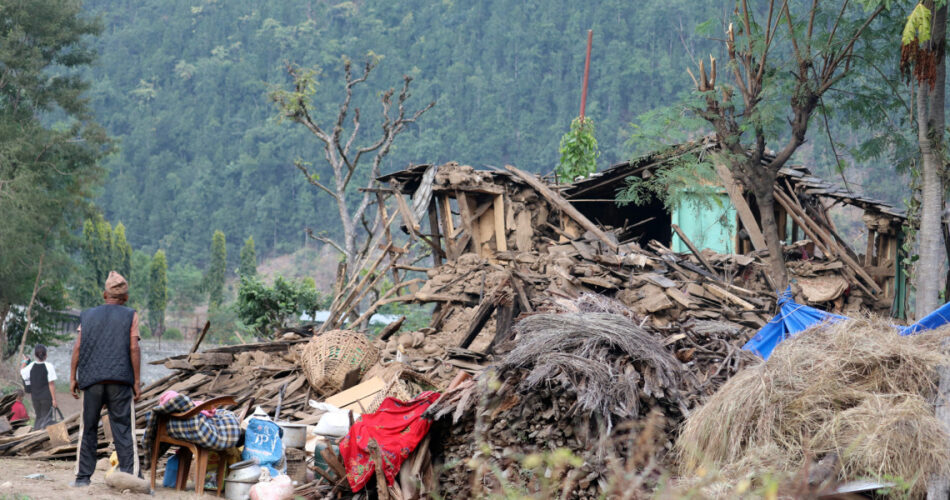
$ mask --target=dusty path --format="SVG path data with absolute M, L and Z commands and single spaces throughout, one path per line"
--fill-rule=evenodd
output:
M 47 500 L 114 499 L 125 499 L 129 498 L 182 500 L 197 498 L 193 492 L 178 492 L 158 486 L 154 495 L 123 493 L 110 488 L 104 483 L 105 471 L 105 461 L 101 460 L 96 472 L 92 478 L 92 485 L 84 488 L 73 488 L 68 485 L 74 478 L 74 461 L 46 461 L 0 458 L 0 499 L 10 499 L 25 500 L 24 496 L 32 500 Z M 26 479 L 25 476 L 38 473 L 45 475 L 44 479 Z M 209 495 L 205 495 L 201 498 L 218 498 Z

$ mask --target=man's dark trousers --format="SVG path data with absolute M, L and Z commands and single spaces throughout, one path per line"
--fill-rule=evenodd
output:
M 88 387 L 82 393 L 81 437 L 80 450 L 77 457 L 77 480 L 88 480 L 95 470 L 96 462 L 97 436 L 102 406 L 107 406 L 114 444 L 118 458 L 120 471 L 132 474 L 138 474 L 137 466 L 138 458 L 134 436 L 133 391 L 131 387 L 123 384 L 99 383 Z

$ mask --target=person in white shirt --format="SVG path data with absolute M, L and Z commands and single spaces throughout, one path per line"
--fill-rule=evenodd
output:
M 35 417 L 33 429 L 38 430 L 43 429 L 52 423 L 53 410 L 58 407 L 56 400 L 55 382 L 57 377 L 54 365 L 46 363 L 47 347 L 39 343 L 34 349 L 35 361 L 30 363 L 20 371 L 25 384 L 26 389 L 31 395 Z

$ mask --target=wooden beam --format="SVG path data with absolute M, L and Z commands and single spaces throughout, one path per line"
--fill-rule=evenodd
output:
M 455 260 L 458 256 L 452 240 L 454 233 L 454 226 L 451 219 L 451 207 L 449 197 L 446 195 L 440 195 L 438 199 L 439 199 L 441 206 L 440 214 L 445 243 L 445 247 L 448 260 Z
M 483 299 L 471 320 L 471 322 L 462 341 L 459 345 L 460 348 L 467 349 L 475 339 L 488 321 L 498 305 L 497 299 L 493 297 L 487 297 Z
M 877 293 L 882 293 L 882 289 L 875 281 L 853 257 L 846 251 L 839 248 L 837 243 L 833 237 L 825 231 L 790 199 L 786 193 L 779 189 L 775 189 L 774 193 L 777 199 L 781 201 L 785 208 L 799 217 L 801 223 L 807 226 L 823 240 L 824 244 L 836 253 L 838 257 L 860 277 Z
M 189 354 L 196 352 L 206 335 L 210 327 L 210 321 L 206 321 L 205 325 L 200 333 L 196 338 L 194 343 L 189 352 Z
M 395 191 L 394 196 L 397 202 L 397 208 L 404 222 L 411 232 L 415 234 L 421 233 L 421 229 L 414 215 L 403 197 L 403 195 L 397 191 Z M 391 180 L 391 184 L 396 181 Z
M 870 267 L 874 264 L 873 257 L 875 247 L 875 243 L 876 231 L 869 228 L 867 238 L 866 252 L 864 262 L 865 267 Z
M 393 334 L 399 330 L 406 318 L 405 316 L 401 316 L 398 320 L 387 325 L 381 332 L 379 336 L 379 339 L 384 341 L 389 339 Z
M 755 306 L 739 297 L 711 283 L 706 283 L 702 286 L 708 291 L 715 296 L 733 303 L 746 310 L 756 310 Z
M 506 239 L 507 229 L 505 221 L 504 203 L 504 199 L 503 195 L 499 195 L 494 198 L 494 217 L 495 225 L 496 249 L 498 251 L 507 251 L 507 243 Z
M 603 230 L 588 219 L 560 195 L 552 190 L 537 178 L 520 170 L 508 164 L 505 168 L 520 178 L 550 202 L 584 228 L 592 233 L 596 236 L 611 250 L 615 252 L 619 250 L 618 245 L 611 240 Z
M 749 206 L 746 202 L 742 190 L 732 175 L 731 171 L 725 165 L 717 163 L 715 166 L 716 171 L 723 183 L 728 195 L 736 210 L 742 224 L 749 235 L 754 249 L 757 251 L 767 250 L 767 246 L 760 228 Z
M 481 248 L 482 239 L 476 224 L 476 223 L 468 197 L 464 191 L 456 191 L 456 198 L 458 203 L 463 226 L 466 232 L 471 236 L 475 249 L 476 254 L 482 257 Z M 460 253 L 464 253 L 465 247 L 461 247 L 459 250 Z
M 678 225 L 672 223 L 672 228 L 693 254 L 695 255 L 702 265 L 714 275 L 718 276 L 717 272 L 694 245 L 686 236 Z
M 430 243 L 433 250 L 433 262 L 436 267 L 441 266 L 444 255 L 444 251 L 441 247 L 441 233 L 439 229 L 438 216 L 438 211 L 435 203 L 430 201 L 428 208 L 428 213 L 430 229 L 432 239 Z

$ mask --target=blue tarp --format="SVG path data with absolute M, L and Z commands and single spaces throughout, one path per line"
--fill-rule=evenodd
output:
M 915 323 L 904 327 L 899 327 L 899 331 L 900 335 L 908 335 L 920 332 L 925 330 L 934 329 L 944 325 L 950 322 L 950 303 L 947 303 Z
M 849 318 L 836 314 L 830 313 L 794 302 L 790 287 L 779 296 L 778 304 L 781 311 L 751 339 L 742 348 L 751 351 L 767 359 L 776 346 L 786 339 L 810 327 L 823 321 L 835 321 Z

